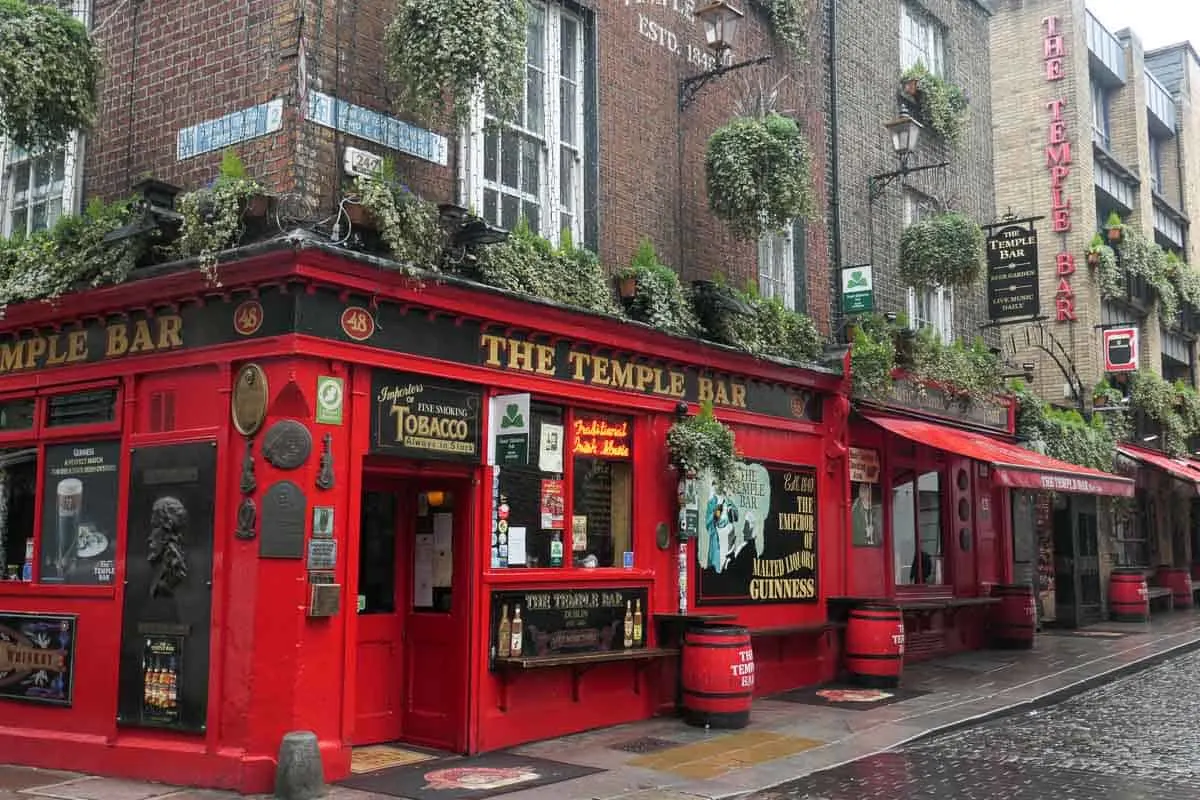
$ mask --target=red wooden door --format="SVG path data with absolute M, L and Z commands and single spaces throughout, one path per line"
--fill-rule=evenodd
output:
M 360 557 L 358 567 L 357 667 L 356 672 L 354 745 L 400 740 L 403 735 L 403 628 L 406 597 L 403 584 L 407 575 L 403 529 L 403 495 L 396 483 L 368 483 L 364 488 L 360 521 Z
M 413 540 L 407 582 L 411 589 L 406 598 L 404 739 L 414 743 L 457 752 L 466 751 L 466 722 L 468 703 L 467 636 L 470 608 L 468 592 L 471 513 L 470 481 L 460 479 L 421 483 L 413 487 Z

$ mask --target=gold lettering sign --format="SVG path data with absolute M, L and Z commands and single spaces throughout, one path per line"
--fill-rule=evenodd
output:
M 51 333 L 18 340 L 0 343 L 0 374 L 5 374 L 92 361 L 176 350 L 184 346 L 181 315 L 167 314 L 149 318 L 110 323 L 102 328 L 103 351 L 93 352 L 87 330 Z

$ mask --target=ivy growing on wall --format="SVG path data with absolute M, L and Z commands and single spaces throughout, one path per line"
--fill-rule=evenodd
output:
M 968 102 L 965 94 L 960 87 L 929 71 L 924 64 L 919 63 L 904 71 L 901 76 L 902 83 L 915 83 L 920 121 L 928 125 L 952 145 L 957 145 L 961 142 L 968 119 Z
M 681 336 L 694 336 L 698 334 L 698 323 L 690 295 L 681 284 L 677 273 L 662 262 L 652 242 L 643 237 L 630 265 L 617 274 L 618 280 L 632 280 L 634 285 L 633 296 L 626 301 L 625 311 L 632 319 L 651 325 L 660 330 Z
M 1062 461 L 1112 473 L 1118 438 L 1114 432 L 1114 426 L 1109 415 L 1094 414 L 1090 420 L 1085 420 L 1079 411 L 1053 408 L 1021 383 L 1015 382 L 1011 390 L 1017 402 L 1016 433 L 1031 449 Z
M 803 54 L 806 41 L 806 25 L 809 13 L 806 0 L 753 0 L 767 12 L 774 36 L 798 55 Z
M 84 25 L 52 3 L 28 3 L 23 0 L 0 0 L 0 133 L 22 149 L 33 150 L 66 144 L 74 132 L 89 128 L 94 120 L 97 100 L 97 82 L 101 69 L 101 58 Z

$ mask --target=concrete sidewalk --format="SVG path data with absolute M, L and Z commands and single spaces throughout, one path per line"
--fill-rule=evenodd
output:
M 1165 615 L 1146 625 L 1106 623 L 1078 632 L 1051 632 L 1041 635 L 1033 652 L 976 651 L 907 667 L 898 701 L 860 710 L 851 704 L 823 705 L 768 699 L 756 702 L 750 727 L 733 733 L 691 728 L 675 718 L 662 718 L 519 747 L 514 753 L 595 768 L 602 771 L 569 781 L 503 795 L 506 800 L 686 800 L 729 797 L 768 788 L 799 777 L 985 719 L 1048 704 L 1200 646 L 1200 612 L 1182 611 Z M 69 774 L 0 766 L 0 800 L 228 800 L 230 794 Z M 374 800 L 388 796 L 331 786 L 332 800 Z

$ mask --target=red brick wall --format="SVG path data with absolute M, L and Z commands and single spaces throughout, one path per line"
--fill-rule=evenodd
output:
M 385 149 L 303 121 L 299 101 L 299 51 L 307 64 L 307 87 L 371 108 L 390 109 L 391 99 L 382 52 L 383 32 L 394 10 L 394 0 L 252 0 L 162 5 L 136 0 L 98 0 L 95 17 L 107 64 L 99 124 L 88 140 L 85 195 L 119 196 L 146 173 L 189 189 L 213 179 L 220 152 L 177 162 L 175 145 L 178 129 L 278 97 L 286 98 L 283 131 L 236 147 L 252 174 L 282 191 L 293 191 L 308 198 L 313 220 L 329 216 L 341 194 L 340 153 L 348 143 L 385 156 Z M 650 236 L 662 255 L 687 280 L 721 274 L 739 288 L 756 280 L 756 246 L 735 240 L 708 212 L 702 159 L 709 134 L 735 114 L 738 101 L 753 107 L 758 91 L 778 91 L 777 109 L 795 116 L 809 133 L 818 218 L 807 224 L 808 309 L 825 328 L 829 318 L 828 243 L 825 223 L 826 185 L 824 55 L 819 14 L 813 11 L 807 59 L 799 64 L 771 39 L 759 9 L 744 1 L 747 19 L 735 60 L 774 52 L 773 63 L 730 74 L 709 84 L 682 115 L 677 110 L 678 80 L 701 69 L 687 60 L 687 46 L 704 53 L 702 26 L 686 11 L 687 0 L 583 0 L 596 11 L 599 67 L 599 252 L 609 270 L 627 264 L 642 236 Z M 403 178 L 417 191 L 435 202 L 456 199 L 457 145 L 453 137 L 448 168 L 392 153 Z M 650 22 L 674 34 L 675 52 L 646 36 Z

